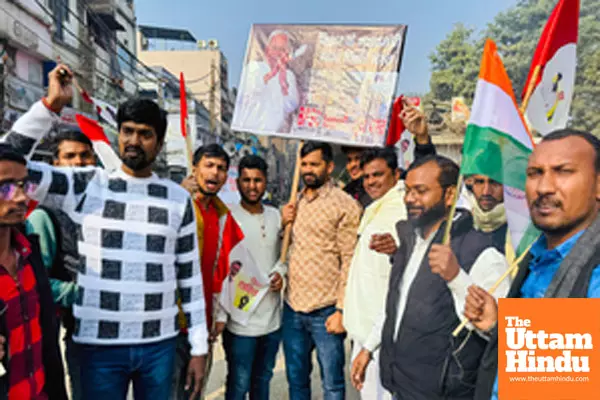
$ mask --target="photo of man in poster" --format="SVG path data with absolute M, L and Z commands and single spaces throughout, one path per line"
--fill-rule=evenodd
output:
M 286 122 L 290 114 L 297 110 L 300 100 L 297 77 L 288 65 L 292 59 L 300 55 L 306 47 L 302 45 L 294 51 L 293 40 L 290 34 L 286 30 L 278 29 L 269 34 L 264 51 L 264 60 L 252 60 L 245 67 L 240 86 L 238 100 L 236 106 L 239 110 L 234 117 L 233 125 L 256 131 L 269 132 L 284 132 L 289 131 L 289 126 Z

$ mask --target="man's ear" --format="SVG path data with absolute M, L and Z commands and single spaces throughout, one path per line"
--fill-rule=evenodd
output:
M 333 173 L 335 166 L 334 162 L 333 161 L 329 161 L 327 165 L 327 169 L 328 175 L 331 175 Z
M 445 192 L 445 196 L 444 200 L 447 207 L 452 207 L 457 189 L 456 186 L 451 186 L 447 188 Z

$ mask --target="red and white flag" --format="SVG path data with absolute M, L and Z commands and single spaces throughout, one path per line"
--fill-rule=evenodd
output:
M 117 109 L 112 105 L 104 101 L 98 99 L 91 96 L 83 89 L 81 92 L 82 99 L 94 106 L 100 120 L 111 126 L 113 129 L 117 130 Z
M 576 47 L 578 38 L 579 0 L 559 0 L 544 28 L 532 61 L 531 67 L 522 96 L 524 100 L 528 87 L 535 85 L 525 113 L 532 127 L 544 136 L 554 130 L 564 128 L 567 124 L 569 117 L 569 112 L 574 90 L 576 67 Z M 534 71 L 540 68 L 536 81 L 532 82 L 534 78 Z
M 95 152 L 106 170 L 111 171 L 118 169 L 121 165 L 121 160 L 111 147 L 110 141 L 97 121 L 90 119 L 78 113 L 75 118 L 81 130 L 92 142 Z

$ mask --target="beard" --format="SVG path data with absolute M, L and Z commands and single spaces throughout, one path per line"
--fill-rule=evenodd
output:
M 144 151 L 141 147 L 133 146 L 129 146 L 124 149 L 124 155 L 128 151 L 135 151 L 136 155 L 134 156 L 127 156 L 123 155 L 121 158 L 122 162 L 129 168 L 134 171 L 139 171 L 144 169 L 152 165 L 155 159 L 155 158 L 149 159 Z
M 408 219 L 418 228 L 423 228 L 431 225 L 437 222 L 445 217 L 446 213 L 446 206 L 443 201 L 441 201 L 428 209 L 424 209 L 420 207 L 416 207 L 412 208 L 407 206 L 408 215 Z M 410 211 L 412 209 L 419 209 L 423 210 L 421 214 L 417 216 L 411 216 Z
M 325 175 L 318 176 L 318 175 L 311 173 L 307 173 L 302 176 L 305 186 L 312 189 L 317 189 L 324 185 L 327 179 Z M 306 179 L 307 177 L 311 177 L 313 178 L 313 182 L 308 183 Z
M 263 193 L 259 195 L 257 200 L 252 200 L 241 191 L 240 192 L 240 196 L 243 202 L 248 203 L 246 204 L 253 205 L 260 204 L 264 195 L 264 191 Z

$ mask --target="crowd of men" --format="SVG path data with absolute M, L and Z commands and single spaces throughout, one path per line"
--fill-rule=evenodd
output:
M 51 131 L 63 107 L 72 100 L 71 71 L 62 64 L 50 73 L 48 94 L 17 121 L 0 145 L 0 358 L 7 373 L 0 378 L 0 399 L 67 399 L 65 372 L 58 342 L 58 323 L 63 325 L 71 399 L 124 399 L 131 384 L 136 399 L 199 399 L 210 368 L 210 349 L 220 335 L 227 360 L 226 399 L 268 399 L 278 350 L 283 347 L 290 400 L 310 400 L 314 349 L 319 363 L 324 399 L 345 399 L 344 369 L 349 367 L 352 384 L 365 400 L 497 399 L 498 297 L 600 297 L 600 224 L 597 211 L 600 200 L 600 141 L 591 134 L 567 129 L 548 134 L 534 150 L 527 167 L 526 197 L 533 223 L 542 233 L 519 265 L 518 272 L 495 285 L 514 261 L 501 184 L 484 175 L 467 176 L 465 189 L 457 187 L 460 166 L 435 152 L 423 113 L 408 104 L 400 118 L 416 139 L 415 162 L 404 172 L 393 149 L 345 148 L 351 182 L 342 190 L 333 182 L 333 150 L 327 143 L 307 142 L 301 149 L 300 169 L 304 187 L 297 199 L 279 210 L 261 203 L 267 186 L 267 163 L 259 156 L 246 156 L 238 163 L 240 203 L 229 208 L 218 198 L 230 165 L 229 155 L 218 145 L 201 146 L 194 154 L 194 173 L 180 185 L 152 173 L 153 164 L 164 143 L 167 115 L 153 101 L 134 99 L 122 104 L 117 113 L 120 165 L 99 165 L 90 140 L 79 132 L 64 132 L 54 136 L 54 165 L 28 161 L 38 142 Z M 247 321 L 240 322 L 218 305 L 221 277 L 217 267 L 223 247 L 224 226 L 231 216 L 243 230 L 245 246 L 262 272 L 270 278 L 269 290 Z M 288 263 L 280 263 L 282 231 L 291 224 L 292 242 Z M 442 238 L 456 196 L 464 199 L 449 228 L 451 240 L 447 245 Z M 344 343 L 349 338 L 353 355 L 346 365 Z M 465 317 L 470 323 L 456 336 L 452 333 Z M 38 205 L 30 214 L 30 200 Z M 497 285 L 493 296 L 487 291 Z

